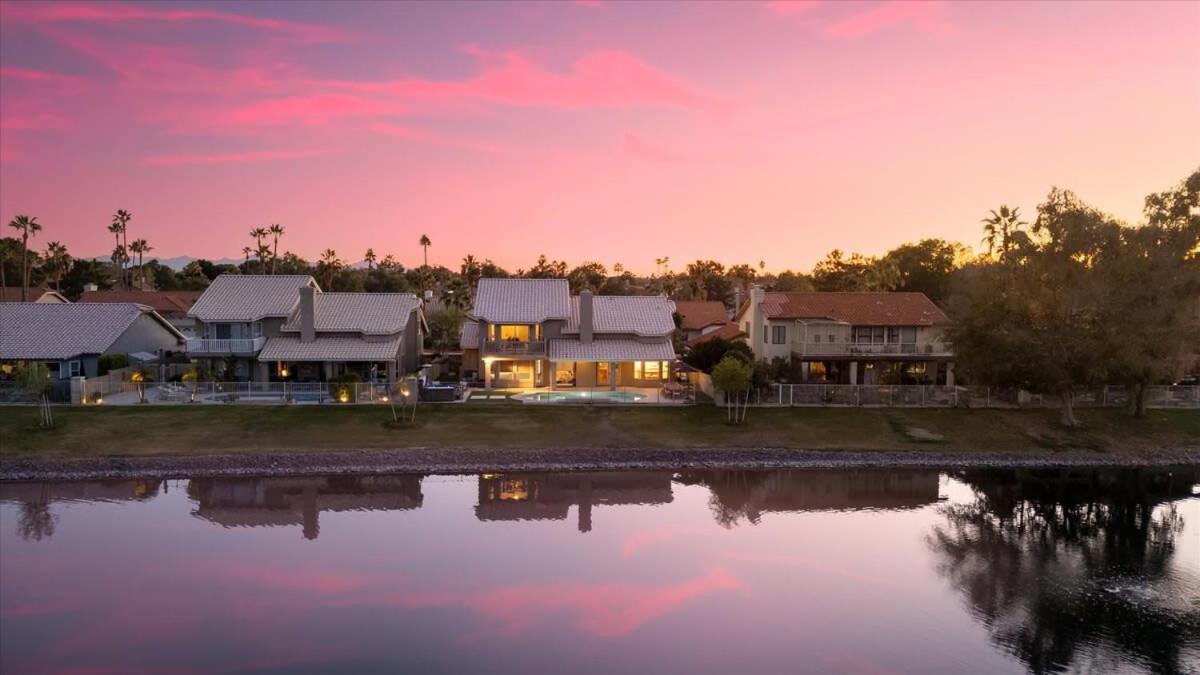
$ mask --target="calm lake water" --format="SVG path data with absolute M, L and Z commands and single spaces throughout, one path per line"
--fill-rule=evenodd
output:
M 234 479 L 0 484 L 0 670 L 6 673 L 121 672 L 857 673 L 1198 673 L 1200 664 L 1200 467 L 1169 470 L 827 471 L 709 471 Z

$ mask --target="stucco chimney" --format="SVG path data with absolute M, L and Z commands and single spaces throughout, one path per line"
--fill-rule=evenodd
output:
M 591 290 L 583 290 L 579 296 L 579 329 L 580 341 L 585 344 L 592 342 L 593 336 L 593 296 Z
M 300 301 L 299 301 L 301 342 L 307 343 L 315 341 L 314 289 L 310 286 L 306 285 L 300 289 Z

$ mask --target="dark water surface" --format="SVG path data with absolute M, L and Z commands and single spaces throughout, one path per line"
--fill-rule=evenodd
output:
M 0 484 L 0 670 L 6 673 L 119 672 L 859 673 L 1198 673 L 1200 661 L 1200 468 L 1164 470 L 792 471 L 710 471 L 174 480 Z

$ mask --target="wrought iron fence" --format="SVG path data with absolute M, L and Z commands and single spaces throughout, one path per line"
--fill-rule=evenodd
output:
M 84 404 L 122 405 L 127 404 L 356 404 L 386 404 L 394 400 L 411 402 L 419 395 L 416 381 L 384 382 L 324 382 L 312 383 L 266 382 L 98 382 L 84 381 L 82 400 Z
M 1003 408 L 1060 407 L 1060 398 L 1027 393 L 1021 390 L 977 386 L 791 384 L 774 384 L 752 392 L 749 404 L 763 407 L 833 406 Z M 1145 389 L 1145 403 L 1148 408 L 1200 409 L 1200 386 L 1150 386 Z M 1072 404 L 1077 407 L 1124 407 L 1130 405 L 1134 394 L 1130 387 L 1108 386 L 1079 389 L 1072 393 Z M 718 403 L 724 399 L 718 395 Z

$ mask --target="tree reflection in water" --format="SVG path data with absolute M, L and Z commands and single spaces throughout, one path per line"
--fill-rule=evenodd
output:
M 1200 635 L 1200 600 L 1192 596 L 1198 579 L 1177 579 L 1181 572 L 1173 563 L 1176 541 L 1186 526 L 1176 505 L 1163 503 L 1190 495 L 1200 469 L 1176 470 L 1055 471 L 1047 470 L 965 471 L 954 476 L 974 489 L 973 501 L 939 507 L 945 523 L 935 526 L 928 542 L 938 559 L 938 570 L 964 596 L 972 614 L 986 627 L 995 643 L 1021 660 L 1032 673 L 1106 670 L 1116 649 L 1157 673 L 1180 673 L 1191 667 L 1183 663 L 1186 641 Z

